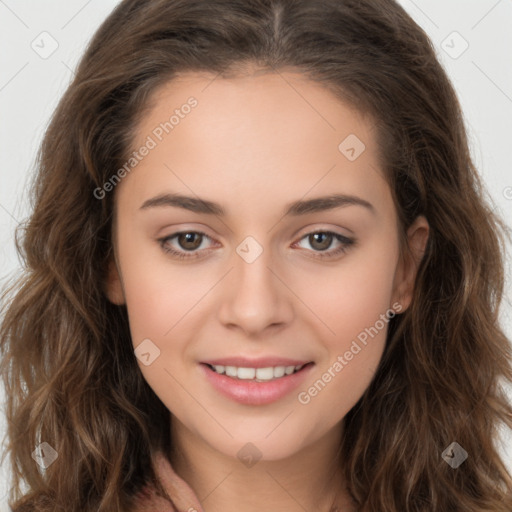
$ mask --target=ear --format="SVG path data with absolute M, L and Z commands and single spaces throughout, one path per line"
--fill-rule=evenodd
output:
M 412 300 L 416 275 L 420 264 L 424 254 L 429 234 L 429 225 L 424 215 L 419 215 L 407 230 L 407 246 L 401 255 L 399 263 L 395 273 L 393 288 L 392 304 L 397 302 L 401 305 L 401 309 L 397 312 L 402 313 L 408 308 Z
M 117 305 L 121 305 L 125 304 L 125 299 L 123 287 L 120 275 L 115 259 L 113 257 L 109 259 L 107 275 L 106 280 L 104 284 L 104 290 L 107 297 L 111 302 Z

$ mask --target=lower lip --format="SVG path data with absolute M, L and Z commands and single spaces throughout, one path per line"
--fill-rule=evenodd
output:
M 289 394 L 303 382 L 309 374 L 314 364 L 310 362 L 300 370 L 292 374 L 266 382 L 259 382 L 232 378 L 218 373 L 211 369 L 208 365 L 201 363 L 200 365 L 206 377 L 216 390 L 225 396 L 239 403 L 249 405 L 262 405 L 274 402 Z

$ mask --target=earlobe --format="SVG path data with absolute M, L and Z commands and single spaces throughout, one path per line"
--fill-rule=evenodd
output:
M 120 275 L 119 270 L 113 257 L 109 261 L 107 275 L 106 280 L 104 284 L 104 290 L 106 295 L 110 302 L 117 305 L 121 305 L 125 304 L 125 299 L 124 292 Z
M 394 291 L 392 303 L 398 302 L 401 306 L 400 313 L 404 312 L 409 306 L 412 300 L 414 289 L 414 285 L 418 269 L 423 258 L 428 240 L 429 234 L 429 224 L 425 217 L 422 215 L 416 218 L 407 231 L 407 239 L 408 247 L 401 256 L 399 266 L 395 275 Z

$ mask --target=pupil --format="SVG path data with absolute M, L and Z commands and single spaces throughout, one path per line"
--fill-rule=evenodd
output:
M 186 249 L 193 249 L 197 248 L 200 244 L 201 243 L 197 243 L 199 239 L 199 235 L 196 233 L 184 233 L 186 234 L 180 236 L 185 238 L 185 240 L 184 244 L 182 244 L 180 239 L 180 245 Z M 192 246 L 186 245 L 189 244 L 191 239 L 192 239 L 197 236 L 196 241 L 196 243 L 192 242 Z
M 332 235 L 330 235 L 326 233 L 316 233 L 312 235 L 314 238 L 315 243 L 317 242 L 316 238 L 319 237 L 320 237 L 320 245 L 321 245 L 320 249 L 327 249 L 330 245 L 330 239 Z M 324 238 L 329 241 L 329 243 L 325 243 L 325 239 L 323 245 L 321 239 L 322 237 L 326 237 Z

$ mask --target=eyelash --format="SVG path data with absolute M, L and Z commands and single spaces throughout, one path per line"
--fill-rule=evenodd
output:
M 355 240 L 331 231 L 319 230 L 305 234 L 299 241 L 313 234 L 320 234 L 333 235 L 335 239 L 342 244 L 339 248 L 331 252 L 321 251 L 313 251 L 319 254 L 313 257 L 321 259 L 333 258 L 341 254 L 346 252 L 349 247 L 355 245 Z M 186 259 L 193 259 L 201 257 L 200 252 L 201 251 L 187 252 L 178 251 L 165 244 L 182 234 L 195 234 L 211 239 L 206 233 L 199 231 L 181 231 L 169 236 L 159 239 L 158 240 L 164 252 L 169 254 L 181 260 Z

